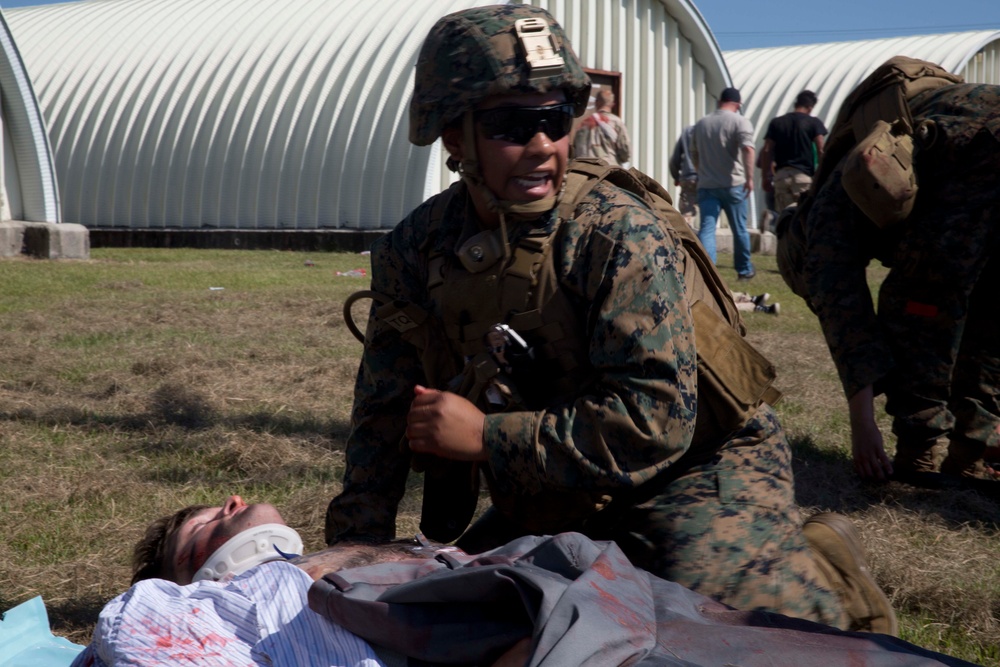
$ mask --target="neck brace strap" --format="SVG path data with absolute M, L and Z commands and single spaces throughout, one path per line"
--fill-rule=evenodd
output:
M 203 579 L 218 580 L 228 574 L 239 574 L 262 563 L 274 560 L 290 558 L 301 554 L 303 547 L 302 540 L 296 531 L 283 524 L 265 524 L 245 530 L 233 537 L 214 552 L 206 561 L 193 578 L 194 583 Z

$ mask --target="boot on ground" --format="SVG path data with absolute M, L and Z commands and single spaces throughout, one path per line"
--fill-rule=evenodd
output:
M 850 621 L 849 630 L 878 633 L 898 636 L 898 622 L 889 600 L 872 576 L 868 568 L 863 547 L 856 529 L 848 518 L 837 513 L 825 512 L 810 517 L 803 525 L 803 533 L 814 555 L 818 568 L 828 587 L 840 597 Z

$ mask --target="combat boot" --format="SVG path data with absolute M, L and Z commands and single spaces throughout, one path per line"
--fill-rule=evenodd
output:
M 945 443 L 936 438 L 928 439 L 916 439 L 900 437 L 897 442 L 896 451 L 893 461 L 893 472 L 892 479 L 922 488 L 939 489 L 945 487 L 945 481 L 938 469 L 938 463 L 944 451 Z
M 824 583 L 838 595 L 850 620 L 848 630 L 879 633 L 898 636 L 898 623 L 890 602 L 873 578 L 868 568 L 859 535 L 849 519 L 837 513 L 825 512 L 814 515 L 805 521 L 802 531 L 813 553 Z
M 967 439 L 953 436 L 948 449 L 948 454 L 941 466 L 941 471 L 945 478 L 962 488 L 971 488 L 995 497 L 1000 493 L 1000 473 L 984 461 L 983 455 L 987 452 L 985 444 Z

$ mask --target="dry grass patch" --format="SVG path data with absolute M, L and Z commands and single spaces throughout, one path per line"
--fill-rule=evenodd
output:
M 40 594 L 44 597 L 56 632 L 84 644 L 102 605 L 128 586 L 130 550 L 150 520 L 188 504 L 221 502 L 230 493 L 276 504 L 310 549 L 321 548 L 325 507 L 339 490 L 354 380 L 361 348 L 341 321 L 343 301 L 367 281 L 336 277 L 335 272 L 367 266 L 363 256 L 271 252 L 95 249 L 90 262 L 39 262 L 21 258 L 0 263 L 0 447 L 0 609 Z M 782 306 L 781 316 L 749 315 L 750 337 L 777 365 L 785 398 L 777 408 L 794 446 L 798 500 L 807 512 L 823 509 L 845 512 L 860 526 L 875 574 L 900 610 L 904 638 L 984 664 L 1000 664 L 996 648 L 1000 578 L 996 562 L 1000 504 L 970 492 L 929 492 L 898 485 L 863 487 L 851 471 L 846 407 L 815 318 L 782 284 L 771 258 L 755 257 L 758 273 L 751 290 L 769 292 Z M 399 513 L 398 534 L 417 531 L 422 479 L 414 474 Z M 724 276 L 735 279 L 728 255 L 721 255 Z M 361 321 L 368 302 L 359 302 L 353 309 Z

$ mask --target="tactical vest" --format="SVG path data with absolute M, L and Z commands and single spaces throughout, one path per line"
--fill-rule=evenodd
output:
M 428 296 L 439 316 L 432 316 L 413 305 L 383 300 L 375 316 L 393 325 L 407 341 L 419 348 L 428 383 L 463 395 L 485 411 L 543 408 L 550 401 L 579 394 L 597 379 L 587 363 L 586 337 L 574 334 L 587 328 L 577 313 L 587 310 L 572 299 L 594 300 L 599 284 L 589 285 L 587 295 L 572 295 L 560 288 L 551 248 L 560 241 L 563 221 L 574 218 L 576 208 L 599 182 L 606 181 L 638 196 L 654 211 L 682 255 L 687 299 L 692 311 L 698 362 L 698 412 L 688 465 L 712 456 L 725 442 L 725 436 L 742 427 L 763 401 L 774 404 L 781 395 L 772 386 L 775 368 L 744 339 L 745 327 L 730 292 L 689 226 L 671 205 L 670 195 L 654 180 L 634 169 L 627 171 L 595 159 L 580 159 L 570 163 L 558 215 L 545 227 L 530 230 L 517 239 L 506 262 L 497 232 L 482 232 L 466 240 L 457 251 L 458 258 L 435 251 L 428 256 Z M 475 473 L 467 464 L 447 463 L 451 480 L 437 479 L 438 459 L 427 469 L 421 528 L 431 538 L 445 542 L 456 539 L 471 518 L 476 503 L 467 499 Z M 580 491 L 553 493 L 540 497 L 493 497 L 494 506 L 533 532 L 549 533 L 564 529 L 606 507 L 612 499 L 605 495 Z M 509 377 L 486 348 L 484 340 L 498 323 L 505 324 L 532 343 L 531 377 Z M 434 239 L 450 195 L 446 193 L 434 203 L 427 239 Z M 595 235 L 592 252 L 612 257 L 614 241 Z M 491 405 L 485 390 L 500 387 L 502 406 Z M 675 464 L 669 472 L 672 477 L 682 473 L 685 466 Z M 460 373 L 453 362 L 460 357 L 467 360 Z M 643 495 L 655 496 L 653 482 Z M 351 298 L 344 308 L 348 319 Z M 380 298 L 369 291 L 360 295 Z
M 776 227 L 778 240 L 777 263 L 783 279 L 794 292 L 808 302 L 808 291 L 805 284 L 804 263 L 807 244 L 806 220 L 817 193 L 844 159 L 844 174 L 842 182 L 849 196 L 873 222 L 882 227 L 898 223 L 905 219 L 912 207 L 918 187 L 913 165 L 913 135 L 921 136 L 932 130 L 926 126 L 915 127 L 908 102 L 918 94 L 944 86 L 962 83 L 963 79 L 931 63 L 898 55 L 880 66 L 847 97 L 840 109 L 818 169 L 810 188 L 800 199 L 798 206 L 781 212 Z

